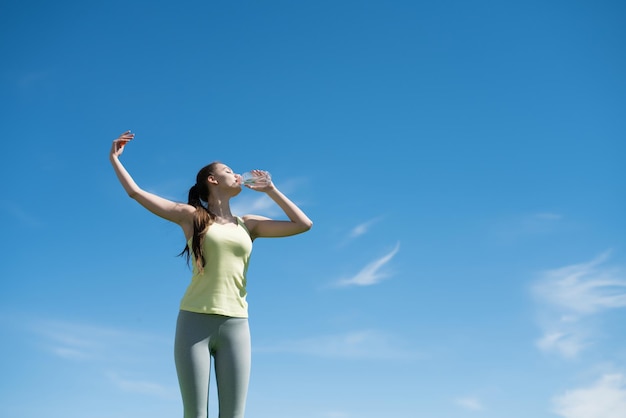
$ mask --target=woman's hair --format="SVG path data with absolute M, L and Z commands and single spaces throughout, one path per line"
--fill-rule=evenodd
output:
M 208 205 L 202 204 L 209 201 L 209 189 L 207 179 L 213 172 L 219 162 L 216 161 L 200 169 L 196 177 L 196 183 L 189 189 L 188 198 L 188 204 L 197 208 L 194 214 L 193 233 L 191 244 L 191 248 L 186 244 L 184 249 L 179 255 L 185 257 L 188 265 L 192 254 L 193 254 L 197 268 L 202 271 L 206 263 L 205 257 L 203 251 L 203 240 L 208 229 L 215 219 L 215 215 L 208 210 Z

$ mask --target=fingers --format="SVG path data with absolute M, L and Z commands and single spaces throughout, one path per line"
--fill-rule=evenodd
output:
M 123 151 L 124 146 L 130 141 L 134 139 L 135 134 L 128 130 L 120 135 L 113 141 L 111 150 L 111 154 L 117 156 L 121 155 Z
M 249 184 L 245 184 L 246 187 L 253 190 L 262 192 L 267 190 L 273 187 L 272 181 L 271 180 L 271 176 L 269 172 L 265 170 L 254 169 L 250 171 L 254 177 L 253 181 Z
M 135 136 L 136 135 L 129 130 L 120 135 L 118 138 L 118 140 L 127 142 L 133 139 L 134 139 Z
M 117 139 L 114 140 L 114 143 L 120 148 L 130 141 L 134 139 L 135 136 L 136 135 L 129 130 L 120 135 Z

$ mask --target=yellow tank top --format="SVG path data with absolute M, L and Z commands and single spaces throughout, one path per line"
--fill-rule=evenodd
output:
M 248 305 L 246 299 L 247 293 L 246 289 L 248 264 L 252 249 L 252 241 L 248 231 L 241 218 L 237 217 L 237 225 L 231 224 L 227 225 L 213 224 L 209 227 L 204 239 L 203 248 L 206 264 L 202 273 L 198 270 L 192 252 L 192 261 L 193 269 L 191 281 L 180 303 L 180 309 L 198 313 L 215 314 L 233 317 L 248 317 Z M 191 239 L 188 244 L 191 250 Z

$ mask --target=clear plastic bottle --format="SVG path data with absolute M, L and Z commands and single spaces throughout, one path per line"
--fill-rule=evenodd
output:
M 256 186 L 263 186 L 267 184 L 271 181 L 271 176 L 269 172 L 265 171 L 261 171 L 255 172 L 249 171 L 243 173 L 239 175 L 239 182 L 241 185 Z

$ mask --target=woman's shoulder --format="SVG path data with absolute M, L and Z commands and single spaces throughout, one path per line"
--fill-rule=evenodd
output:
M 250 236 L 254 239 L 257 235 L 257 229 L 260 223 L 264 221 L 271 220 L 271 218 L 266 217 L 252 214 L 248 214 L 241 217 L 243 225 L 247 230 Z
M 178 210 L 191 214 L 195 213 L 195 212 L 199 209 L 189 204 L 180 202 L 175 202 L 175 206 L 176 205 Z
M 245 222 L 250 221 L 269 220 L 270 218 L 263 216 L 251 214 L 249 214 L 241 216 L 241 219 Z

